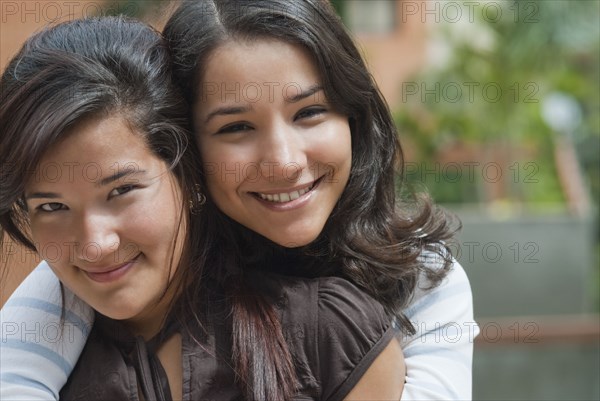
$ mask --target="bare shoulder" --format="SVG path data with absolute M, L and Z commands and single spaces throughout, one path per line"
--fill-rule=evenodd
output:
M 344 399 L 348 401 L 371 400 L 399 400 L 402 394 L 406 373 L 406 371 L 402 349 L 396 338 L 394 338 L 374 361 L 356 385 Z

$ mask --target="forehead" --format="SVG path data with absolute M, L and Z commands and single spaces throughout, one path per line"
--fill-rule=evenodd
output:
M 130 169 L 141 168 L 141 164 L 150 165 L 160 161 L 149 148 L 143 135 L 136 131 L 122 116 L 110 116 L 112 117 L 91 118 L 81 121 L 69 129 L 61 140 L 53 145 L 45 152 L 36 168 L 36 177 L 41 178 L 52 175 L 54 177 L 68 177 L 78 170 L 96 176 L 106 176 L 124 168 Z M 40 175 L 40 171 L 49 173 Z
M 207 60 L 202 78 L 202 82 L 206 90 L 208 85 L 226 83 L 230 84 L 225 89 L 231 92 L 235 90 L 244 91 L 250 85 L 258 87 L 265 91 L 287 85 L 309 86 L 320 82 L 318 70 L 311 54 L 302 46 L 285 42 L 280 40 L 267 38 L 261 38 L 252 40 L 229 40 L 214 50 Z
M 75 151 L 80 150 L 87 154 L 103 155 L 118 151 L 120 146 L 129 146 L 133 151 L 138 150 L 147 149 L 144 139 L 125 119 L 119 116 L 112 117 L 94 117 L 85 119 L 77 123 L 68 129 L 64 134 L 61 140 L 49 147 L 42 159 L 59 158 L 63 157 Z

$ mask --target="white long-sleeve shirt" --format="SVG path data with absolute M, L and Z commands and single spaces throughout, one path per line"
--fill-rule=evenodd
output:
M 405 312 L 417 330 L 415 335 L 402 338 L 401 342 L 406 364 L 406 379 L 402 397 L 402 401 L 415 400 L 470 400 L 472 396 L 472 359 L 474 338 L 479 334 L 479 328 L 473 318 L 473 308 L 471 288 L 466 274 L 461 266 L 456 261 L 442 284 L 427 292 L 427 280 L 421 279 L 410 306 Z
M 59 281 L 47 264 L 42 261 L 14 292 L 0 312 L 1 337 L 0 341 L 0 400 L 7 401 L 58 400 L 58 394 L 73 369 L 84 346 L 93 322 L 93 310 L 65 288 L 65 309 L 64 322 L 61 326 L 62 301 Z M 442 284 L 430 291 L 423 290 L 428 286 L 426 280 L 421 280 L 406 314 L 413 323 L 417 331 L 415 335 L 401 338 L 407 371 L 402 400 L 471 400 L 473 341 L 479 330 L 473 319 L 472 295 L 468 279 L 462 267 L 456 262 Z

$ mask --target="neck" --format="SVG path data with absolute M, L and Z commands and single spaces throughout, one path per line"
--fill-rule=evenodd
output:
M 157 335 L 161 330 L 166 322 L 172 307 L 172 303 L 175 297 L 175 285 L 172 283 L 157 303 L 152 307 L 135 317 L 124 322 L 135 336 L 142 336 L 146 342 Z

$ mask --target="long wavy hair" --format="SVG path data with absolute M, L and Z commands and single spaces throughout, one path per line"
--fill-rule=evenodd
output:
M 378 300 L 406 333 L 414 334 L 414 328 L 402 312 L 410 300 L 419 276 L 424 274 L 434 288 L 453 264 L 451 254 L 445 243 L 455 232 L 453 220 L 441 209 L 435 207 L 426 195 L 413 193 L 403 186 L 403 154 L 389 109 L 351 37 L 327 0 L 206 0 L 183 2 L 169 20 L 163 33 L 171 48 L 176 79 L 190 105 L 201 97 L 204 69 L 214 50 L 228 41 L 264 39 L 275 39 L 303 47 L 312 55 L 328 100 L 337 110 L 348 117 L 352 140 L 352 167 L 349 181 L 321 234 L 314 242 L 300 248 L 286 249 L 245 228 L 223 214 L 209 201 L 207 205 L 211 230 L 218 233 L 214 239 L 209 266 L 232 295 L 234 358 L 247 399 L 290 399 L 293 392 L 294 375 L 290 356 L 272 307 L 261 294 L 259 286 L 252 286 L 244 278 L 246 271 L 272 269 L 307 276 L 337 275 L 347 278 Z
M 194 199 L 197 186 L 201 182 L 197 166 L 198 154 L 197 147 L 188 127 L 187 105 L 173 81 L 168 48 L 159 33 L 145 24 L 120 17 L 109 17 L 70 21 L 45 29 L 28 39 L 20 51 L 7 66 L 0 80 L 0 161 L 0 233 L 2 238 L 7 234 L 14 240 L 35 251 L 35 245 L 30 237 L 28 213 L 23 197 L 25 184 L 48 149 L 66 138 L 72 127 L 89 118 L 98 118 L 119 115 L 142 136 L 151 152 L 166 163 L 174 175 L 182 194 L 181 221 L 188 228 L 180 264 L 186 268 L 177 269 L 171 284 L 182 286 L 181 296 L 185 301 L 195 289 L 192 285 L 183 290 L 187 283 L 198 282 L 203 264 L 201 250 L 205 249 L 202 221 L 200 217 L 191 215 L 189 200 Z

